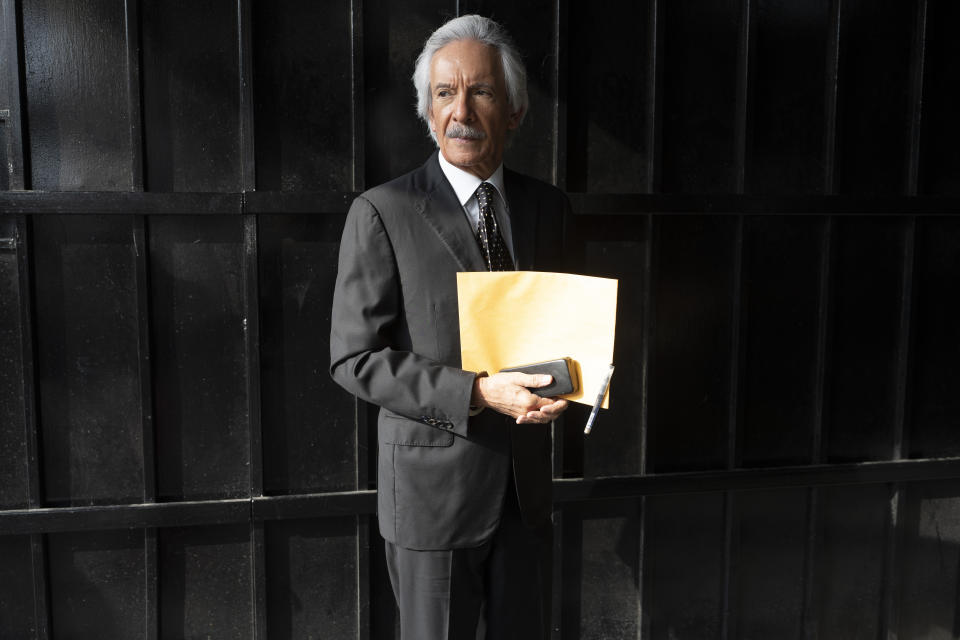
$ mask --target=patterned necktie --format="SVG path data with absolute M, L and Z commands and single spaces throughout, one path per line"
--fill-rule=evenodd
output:
M 500 231 L 493 209 L 494 188 L 489 182 L 482 182 L 476 192 L 479 205 L 479 216 L 477 232 L 478 243 L 486 265 L 489 271 L 506 271 L 514 269 L 513 263 Z

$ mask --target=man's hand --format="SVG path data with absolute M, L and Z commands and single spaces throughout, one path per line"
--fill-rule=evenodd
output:
M 516 419 L 517 424 L 544 423 L 552 421 L 569 406 L 566 400 L 555 398 L 543 398 L 532 393 L 527 389 L 546 386 L 552 382 L 552 376 L 541 374 L 532 375 L 516 372 L 506 372 L 475 378 L 471 403 L 475 407 L 487 407 Z

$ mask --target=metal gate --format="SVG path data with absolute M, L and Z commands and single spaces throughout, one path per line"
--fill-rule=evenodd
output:
M 474 2 L 131 0 L 0 0 L 0 206 L 0 638 L 392 638 L 396 622 L 375 521 L 375 410 L 346 395 L 327 376 L 330 301 L 343 216 L 354 194 L 420 164 L 432 145 L 414 118 L 408 77 L 422 40 L 448 16 L 477 11 L 503 21 L 527 53 L 532 111 L 508 152 L 508 165 L 567 188 L 577 216 L 571 270 L 621 280 L 613 403 L 586 439 L 579 407 L 555 428 L 555 638 L 960 638 L 960 373 L 960 179 L 958 4 L 945 0 L 701 0 Z

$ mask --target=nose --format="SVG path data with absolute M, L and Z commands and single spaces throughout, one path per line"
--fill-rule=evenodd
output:
M 471 120 L 472 116 L 472 110 L 468 93 L 467 91 L 462 91 L 457 93 L 455 100 L 453 115 L 454 119 L 459 122 L 467 122 Z

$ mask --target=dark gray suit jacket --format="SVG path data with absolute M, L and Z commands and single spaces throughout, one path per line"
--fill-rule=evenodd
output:
M 472 229 L 434 154 L 421 168 L 360 195 L 350 207 L 343 234 L 332 310 L 331 373 L 337 382 L 355 395 L 381 407 L 378 425 L 378 519 L 383 538 L 405 548 L 428 550 L 474 547 L 483 543 L 496 531 L 512 458 L 523 520 L 532 528 L 548 525 L 551 511 L 551 454 L 549 425 L 520 425 L 488 409 L 471 418 L 468 412 L 475 373 L 461 370 L 456 272 L 486 269 Z M 560 270 L 562 266 L 564 229 L 569 220 L 570 203 L 561 190 L 505 169 L 504 181 L 520 270 Z

